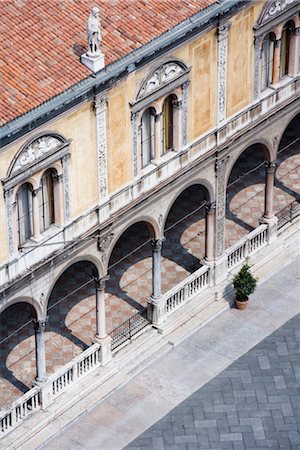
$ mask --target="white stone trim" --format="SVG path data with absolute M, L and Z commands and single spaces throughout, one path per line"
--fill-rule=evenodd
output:
M 219 127 L 226 118 L 226 100 L 227 78 L 227 57 L 228 35 L 228 31 L 230 27 L 230 23 L 226 23 L 218 27 L 218 109 L 217 114 Z
M 70 219 L 70 204 L 69 183 L 69 162 L 70 154 L 66 155 L 62 158 L 63 179 L 64 200 L 64 217 L 66 224 Z
M 98 177 L 99 195 L 100 203 L 108 199 L 108 188 L 107 165 L 107 149 L 106 126 L 107 97 L 100 97 L 95 100 L 96 123 L 97 131 L 97 148 L 98 170 Z

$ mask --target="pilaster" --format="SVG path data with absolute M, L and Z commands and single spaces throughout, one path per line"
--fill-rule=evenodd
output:
M 138 175 L 138 137 L 139 133 L 138 128 L 138 113 L 131 113 L 131 124 L 132 132 L 133 152 L 133 175 L 135 179 Z
M 229 157 L 227 154 L 225 157 L 218 159 L 215 166 L 216 182 L 216 189 L 217 193 L 216 202 L 216 230 L 215 235 L 216 245 L 216 249 L 215 251 L 216 257 L 220 257 L 223 254 L 225 245 L 225 224 L 226 202 L 226 168 L 228 161 Z
M 95 107 L 96 120 L 97 136 L 97 147 L 98 169 L 98 177 L 99 199 L 100 202 L 104 202 L 108 197 L 108 191 L 107 168 L 107 149 L 106 126 L 106 117 L 107 103 L 108 99 L 104 96 L 100 97 L 96 97 L 94 105 Z
M 64 201 L 64 215 L 65 223 L 68 223 L 70 220 L 70 199 L 69 194 L 70 190 L 69 181 L 69 164 L 70 154 L 66 154 L 68 155 L 63 156 L 62 160 L 63 178 Z
M 218 28 L 218 109 L 217 113 L 218 123 L 219 128 L 226 118 L 226 100 L 227 78 L 227 56 L 228 36 L 228 32 L 230 28 L 230 23 L 223 23 Z

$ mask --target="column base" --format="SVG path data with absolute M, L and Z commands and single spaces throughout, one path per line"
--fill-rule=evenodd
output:
M 214 265 L 214 283 L 216 286 L 222 282 L 227 278 L 228 274 L 228 264 L 227 257 L 226 253 L 215 260 Z
M 35 379 L 32 383 L 33 387 L 37 386 L 38 387 L 40 388 L 40 400 L 42 408 L 43 409 L 47 408 L 50 404 L 52 404 L 54 400 L 53 395 L 53 391 L 52 382 L 47 382 L 47 381 L 46 377 L 43 381 Z
M 96 335 L 92 340 L 92 342 L 98 344 L 100 348 L 99 361 L 101 365 L 105 365 L 108 363 L 112 360 L 111 345 L 111 341 L 112 341 L 111 337 L 107 335 L 105 338 L 100 338 L 100 337 Z
M 269 218 L 262 216 L 259 222 L 261 223 L 259 224 L 267 224 L 268 226 L 268 243 L 272 243 L 277 237 L 277 228 L 278 218 L 274 215 L 273 217 Z
M 160 325 L 167 317 L 166 304 L 165 300 L 161 301 L 162 297 L 157 298 L 150 296 L 147 302 L 148 306 L 147 307 L 148 320 L 149 319 L 153 325 Z

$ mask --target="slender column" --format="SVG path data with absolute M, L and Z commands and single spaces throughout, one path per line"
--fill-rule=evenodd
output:
M 48 320 L 48 317 L 43 318 L 34 322 L 35 335 L 36 353 L 36 381 L 42 382 L 46 380 L 46 365 L 45 354 L 44 333 L 46 324 Z
M 40 225 L 39 210 L 39 206 L 38 195 L 39 189 L 37 189 L 32 191 L 33 201 L 32 200 L 33 212 L 33 236 L 35 239 L 39 239 L 40 235 Z
M 174 150 L 176 151 L 180 151 L 182 146 L 182 107 L 183 103 L 184 102 L 180 101 L 175 100 L 177 101 L 173 101 L 173 105 L 175 114 L 175 118 L 174 125 L 175 125 L 174 132 Z
M 152 239 L 151 243 L 152 245 L 152 298 L 156 299 L 160 298 L 161 294 L 161 253 L 163 241 L 163 239 Z
M 228 31 L 230 27 L 230 23 L 226 23 L 219 26 L 218 31 L 218 109 L 217 113 L 218 121 L 218 125 L 219 127 L 226 118 L 226 100 L 227 78 L 227 55 L 228 35 Z
M 280 45 L 281 41 L 279 40 L 275 40 L 274 47 L 273 67 L 273 71 L 272 84 L 276 84 L 279 80 L 279 76 L 280 60 Z
M 107 166 L 107 155 L 106 132 L 106 119 L 107 97 L 100 97 L 95 100 L 96 123 L 97 129 L 97 142 L 98 164 L 98 180 L 99 196 L 100 202 L 105 200 L 108 196 Z
M 63 202 L 64 198 L 63 189 L 63 176 L 62 174 L 58 175 L 54 174 L 51 176 L 53 177 L 54 185 L 54 200 L 55 198 L 54 207 L 55 223 L 58 225 L 62 225 L 64 220 L 64 209 Z
M 299 72 L 300 74 L 300 26 L 299 26 L 295 28 L 294 33 L 294 40 L 293 38 L 294 43 L 293 47 L 291 50 L 295 56 L 294 72 L 294 76 L 296 76 Z
M 107 336 L 106 327 L 106 323 L 105 300 L 105 284 L 109 279 L 109 275 L 104 276 L 106 277 L 100 278 L 94 278 L 96 286 L 96 335 L 95 337 L 97 341 L 105 339 Z
M 214 259 L 215 237 L 215 215 L 216 207 L 215 202 L 211 203 L 206 206 L 206 216 L 205 239 L 205 260 L 209 262 L 213 261 Z
M 158 114 L 156 114 L 155 119 L 155 142 L 154 147 L 155 145 L 154 154 L 154 162 L 158 162 L 160 160 L 161 154 L 161 128 L 162 112 Z
M 266 167 L 265 188 L 265 209 L 263 217 L 266 219 L 272 219 L 274 216 L 273 206 L 274 190 L 274 181 L 276 169 L 276 162 L 274 161 L 272 162 L 266 162 L 265 169 Z

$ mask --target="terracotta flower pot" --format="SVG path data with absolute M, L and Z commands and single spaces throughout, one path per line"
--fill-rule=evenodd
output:
M 242 310 L 246 309 L 248 305 L 248 297 L 244 299 L 235 299 L 235 301 L 237 309 Z

